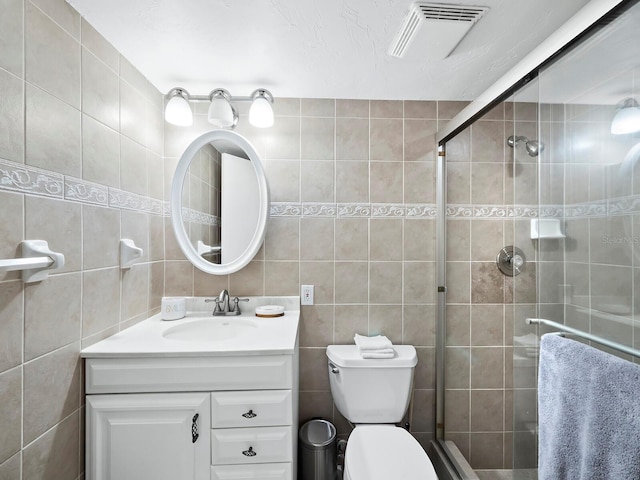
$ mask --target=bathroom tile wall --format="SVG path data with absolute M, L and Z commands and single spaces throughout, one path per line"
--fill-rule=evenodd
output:
M 65 254 L 66 265 L 42 282 L 23 284 L 17 272 L 0 272 L 0 479 L 76 479 L 83 473 L 84 415 L 80 349 L 157 311 L 164 288 L 163 179 L 163 143 L 162 96 L 110 45 L 63 0 L 1 0 L 0 5 L 0 203 L 0 259 L 17 258 L 22 239 L 44 239 L 52 250 Z M 131 238 L 145 250 L 142 262 L 127 270 L 119 270 L 119 238 Z
M 514 150 L 507 146 L 506 137 L 515 134 L 537 139 L 537 105 L 510 99 L 491 110 L 447 144 L 447 312 L 445 392 L 445 438 L 454 441 L 474 469 L 492 469 L 511 468 L 514 430 L 527 428 L 524 421 L 514 420 L 514 397 L 519 401 L 535 386 L 535 360 L 533 371 L 525 365 L 513 361 L 514 335 L 521 336 L 527 334 L 523 319 L 535 312 L 536 292 L 536 262 L 534 244 L 529 238 L 529 218 L 537 209 L 537 180 L 536 159 L 527 155 L 521 143 Z M 529 263 L 518 277 L 505 277 L 496 267 L 495 259 L 501 248 L 512 244 L 522 249 Z
M 239 103 L 240 119 L 237 131 L 249 139 L 264 160 L 273 203 L 265 243 L 253 262 L 237 273 L 227 276 L 208 276 L 186 262 L 167 228 L 167 295 L 217 295 L 224 287 L 234 295 L 299 295 L 300 284 L 315 284 L 315 305 L 302 307 L 300 342 L 300 421 L 319 415 L 335 421 L 342 436 L 351 430 L 332 404 L 324 349 L 331 343 L 353 343 L 354 334 L 385 334 L 396 344 L 414 344 L 420 357 L 416 373 L 411 424 L 413 433 L 425 444 L 434 436 L 435 347 L 435 133 L 439 123 L 449 119 L 463 107 L 465 102 L 387 101 L 276 98 L 274 127 L 262 131 L 248 125 L 246 104 Z M 165 133 L 166 177 L 170 175 L 184 149 L 193 138 L 209 129 L 206 119 L 206 105 L 195 103 L 196 119 L 191 129 L 168 126 Z

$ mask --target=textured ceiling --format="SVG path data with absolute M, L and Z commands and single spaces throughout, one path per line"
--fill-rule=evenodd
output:
M 488 6 L 491 10 L 470 31 L 450 56 L 444 60 L 430 58 L 425 31 L 419 33 L 403 59 L 388 56 L 387 51 L 411 4 L 408 0 L 67 0 L 76 9 L 163 93 L 176 86 L 185 87 L 191 94 L 205 95 L 215 88 L 225 88 L 235 95 L 248 95 L 257 87 L 267 88 L 277 97 L 304 97 L 327 98 L 472 100 L 582 7 L 588 0 L 459 0 L 459 4 Z

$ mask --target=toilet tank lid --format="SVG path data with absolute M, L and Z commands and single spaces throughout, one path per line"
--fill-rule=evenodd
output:
M 417 363 L 417 355 L 414 346 L 410 345 L 393 345 L 394 353 L 394 358 L 377 359 L 364 359 L 360 354 L 358 347 L 355 345 L 329 345 L 326 350 L 326 354 L 330 361 L 336 365 L 342 367 L 365 368 L 393 368 L 414 367 Z

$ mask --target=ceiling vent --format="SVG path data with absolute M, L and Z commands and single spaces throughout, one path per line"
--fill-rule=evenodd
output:
M 444 59 L 451 53 L 471 28 L 489 9 L 488 7 L 419 2 L 415 2 L 411 6 L 401 29 L 396 36 L 388 52 L 391 56 L 403 57 L 407 49 L 423 26 L 421 35 L 427 48 L 426 56 L 431 60 Z

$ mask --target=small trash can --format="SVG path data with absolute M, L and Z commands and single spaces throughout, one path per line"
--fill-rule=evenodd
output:
M 336 480 L 337 464 L 336 466 L 337 455 L 336 428 L 331 422 L 321 419 L 313 419 L 301 426 L 299 432 L 299 470 L 298 480 Z

